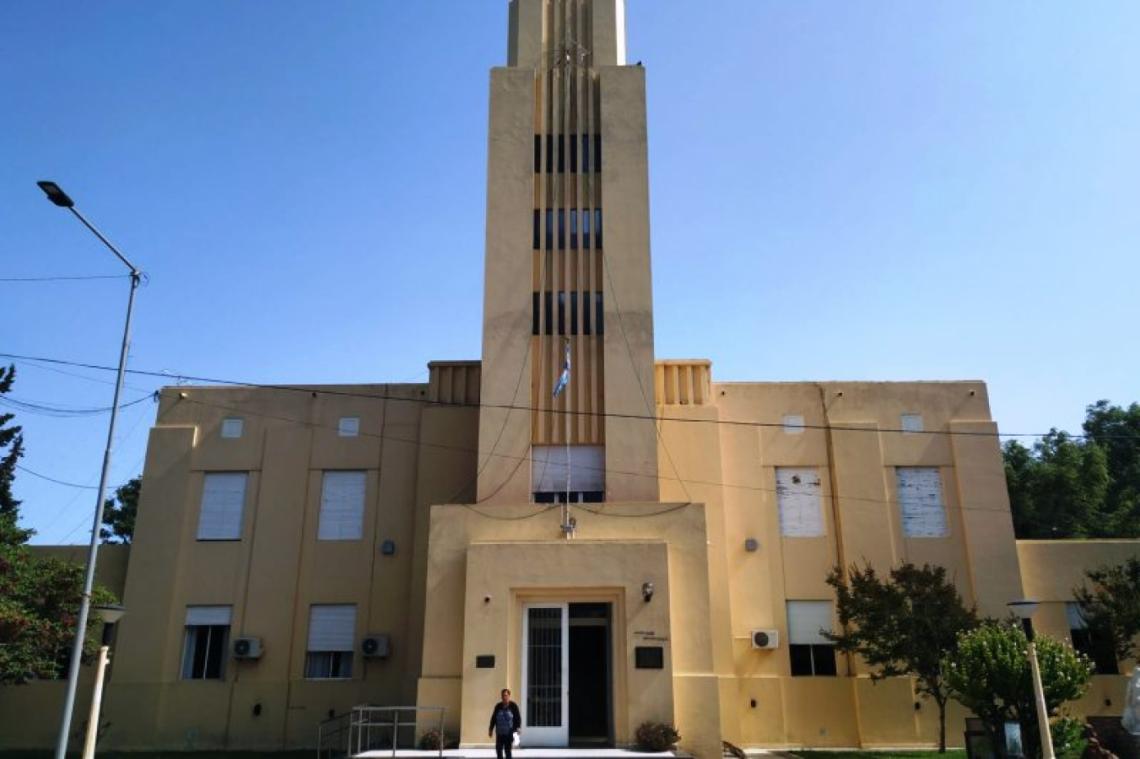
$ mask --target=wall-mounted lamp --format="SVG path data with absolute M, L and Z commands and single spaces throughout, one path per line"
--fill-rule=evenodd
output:
M 385 539 L 381 545 L 381 551 L 382 555 L 389 556 L 394 555 L 396 551 L 396 545 L 392 539 Z
M 757 540 L 753 538 L 747 538 L 744 544 L 745 550 L 749 552 L 754 552 L 758 550 L 759 544 Z
M 643 600 L 647 603 L 651 601 L 653 597 L 655 588 L 653 583 L 650 581 L 645 581 L 642 586 L 641 589 Z

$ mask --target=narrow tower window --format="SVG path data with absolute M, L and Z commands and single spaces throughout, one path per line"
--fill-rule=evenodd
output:
M 558 294 L 558 334 L 563 335 L 567 334 L 565 321 L 566 303 L 566 292 L 560 291 Z
M 570 292 L 570 334 L 574 335 L 578 334 L 578 292 Z
M 544 292 L 545 308 L 545 334 L 550 335 L 552 334 L 553 317 L 553 308 L 552 304 L 553 300 L 551 292 Z
M 590 307 L 591 299 L 591 292 L 588 290 L 583 293 L 582 303 L 583 325 L 583 335 L 591 335 L 591 311 Z
M 533 249 L 538 250 L 540 247 L 540 211 L 536 208 L 533 213 Z
M 560 208 L 557 213 L 558 217 L 558 250 L 565 250 L 566 236 L 566 210 Z
M 595 292 L 596 315 L 595 316 L 595 334 L 600 335 L 604 334 L 604 323 L 603 316 L 604 312 L 603 301 L 603 294 L 600 292 Z
M 595 173 L 600 173 L 602 170 L 602 140 L 601 135 L 594 135 L 594 169 Z
M 576 173 L 578 170 L 577 151 L 578 140 L 577 135 L 569 135 L 570 161 L 570 165 L 569 169 L 571 173 Z
M 588 249 L 591 247 L 590 242 L 590 213 L 589 209 L 582 209 L 581 215 L 582 219 L 582 245 L 583 249 Z
M 548 134 L 546 136 L 546 172 L 551 174 L 553 167 L 553 139 L 552 135 Z
M 578 209 L 569 209 L 570 233 L 570 248 L 576 250 L 578 247 Z
M 540 319 L 540 294 L 537 292 L 532 292 L 532 335 L 539 335 Z
M 541 172 L 541 167 L 542 141 L 540 135 L 535 135 L 534 140 L 534 172 L 537 174 Z
M 602 215 L 602 209 L 594 209 L 594 223 L 595 247 L 600 249 L 604 247 L 603 242 Z
M 590 168 L 590 151 L 589 146 L 590 136 L 584 133 L 581 137 L 582 154 L 581 171 L 584 173 L 588 173 Z
M 565 169 L 565 136 L 560 134 L 557 139 L 558 153 L 558 173 L 564 173 Z
M 553 222 L 554 218 L 553 213 L 553 209 L 548 208 L 545 215 L 546 219 L 546 233 L 545 235 L 546 249 L 551 251 L 553 247 Z

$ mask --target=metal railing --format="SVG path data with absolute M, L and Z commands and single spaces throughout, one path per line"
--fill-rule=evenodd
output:
M 348 750 L 350 745 L 351 711 L 342 714 L 331 716 L 318 724 L 317 748 L 317 759 L 337 759 L 348 756 Z
M 438 756 L 442 759 L 445 741 L 443 730 L 445 708 L 429 706 L 356 706 L 348 715 L 347 729 L 346 754 L 358 755 L 366 751 L 390 751 L 393 758 L 399 748 L 417 749 L 417 728 L 420 723 L 419 714 L 438 715 L 437 734 L 439 739 Z M 406 734 L 411 730 L 411 741 L 401 746 L 401 729 Z

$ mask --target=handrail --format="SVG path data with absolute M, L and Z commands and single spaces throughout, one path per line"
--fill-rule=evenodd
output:
M 317 759 L 324 759 L 325 745 L 326 736 L 331 738 L 341 734 L 345 734 L 345 740 L 343 746 L 343 754 L 347 757 L 349 747 L 351 743 L 351 711 L 331 716 L 318 723 L 317 748 Z M 331 746 L 328 750 L 330 757 L 337 749 Z
M 415 727 L 419 722 L 414 718 L 409 722 L 401 723 L 400 716 L 402 712 L 412 712 L 416 714 L 420 712 L 438 713 L 438 757 L 442 759 L 444 746 L 443 726 L 446 708 L 434 706 L 383 706 L 361 705 L 353 708 L 350 714 L 348 748 L 356 747 L 352 755 L 357 755 L 366 750 L 372 750 L 371 727 L 391 727 L 391 755 L 395 758 L 398 746 L 399 731 L 401 727 Z M 391 720 L 380 720 L 379 715 L 391 712 Z

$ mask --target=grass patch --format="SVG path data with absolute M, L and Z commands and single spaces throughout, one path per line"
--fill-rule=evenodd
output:
M 315 749 L 308 750 L 276 751 L 175 751 L 177 750 L 124 752 L 97 751 L 97 758 L 102 759 L 312 759 Z M 52 759 L 54 752 L 47 750 L 0 750 L 0 759 Z M 77 759 L 79 752 L 69 752 L 69 759 Z

